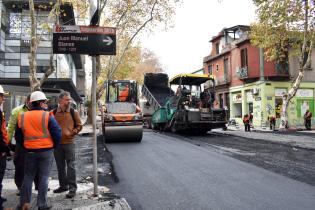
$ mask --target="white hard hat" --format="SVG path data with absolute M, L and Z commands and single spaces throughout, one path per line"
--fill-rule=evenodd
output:
M 47 100 L 47 99 L 44 93 L 40 91 L 36 91 L 32 93 L 30 97 L 30 102 L 45 100 Z
M 1 84 L 0 86 L 0 94 L 5 94 L 4 90 Z

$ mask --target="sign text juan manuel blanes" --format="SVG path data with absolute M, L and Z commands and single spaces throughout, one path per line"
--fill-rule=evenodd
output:
M 58 25 L 54 27 L 53 40 L 53 54 L 78 54 L 101 55 L 116 55 L 116 28 L 109 27 L 87 26 L 82 26 L 68 25 L 60 26 Z

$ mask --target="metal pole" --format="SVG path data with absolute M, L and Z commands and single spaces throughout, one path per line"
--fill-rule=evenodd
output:
M 96 55 L 92 55 L 92 85 L 91 89 L 92 99 L 92 114 L 93 134 L 93 174 L 94 192 L 94 196 L 98 196 L 98 181 L 97 152 L 97 144 L 96 125 L 96 88 L 97 84 L 96 73 Z M 91 25 L 98 26 L 99 18 L 99 16 L 96 16 L 97 20 L 93 20 L 94 15 L 95 17 L 95 12 L 99 12 L 99 0 L 97 0 L 96 10 L 91 18 L 90 26 Z M 90 0 L 90 3 L 96 2 L 94 0 Z
M 97 163 L 97 145 L 96 126 L 96 84 L 97 86 L 96 77 L 96 56 L 93 56 L 92 59 L 92 89 L 91 87 L 92 95 L 92 115 L 93 133 L 93 173 L 94 191 L 94 195 L 97 196 L 98 194 L 98 182 Z

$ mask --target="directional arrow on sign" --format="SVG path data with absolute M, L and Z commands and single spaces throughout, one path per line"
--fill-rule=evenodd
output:
M 106 36 L 105 40 L 104 38 L 103 41 L 105 44 L 106 42 L 108 46 L 112 44 L 113 42 L 114 41 L 110 38 L 112 37 Z

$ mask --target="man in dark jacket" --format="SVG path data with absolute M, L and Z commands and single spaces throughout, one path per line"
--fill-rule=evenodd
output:
M 39 210 L 46 210 L 51 208 L 47 203 L 47 198 L 48 180 L 53 160 L 53 149 L 59 145 L 61 137 L 61 129 L 55 119 L 50 113 L 46 111 L 48 107 L 47 103 L 47 99 L 44 93 L 40 91 L 36 91 L 31 94 L 30 100 L 31 106 L 31 111 L 19 114 L 18 119 L 18 125 L 15 132 L 15 138 L 17 143 L 23 146 L 26 151 L 25 160 L 25 173 L 21 190 L 20 205 L 23 209 L 29 209 L 31 200 L 32 190 L 32 182 L 34 181 L 35 173 L 38 172 L 39 182 L 37 204 Z
M 304 122 L 306 129 L 307 130 L 311 130 L 311 126 L 312 112 L 311 112 L 308 110 L 307 109 L 304 115 Z

